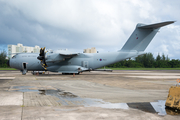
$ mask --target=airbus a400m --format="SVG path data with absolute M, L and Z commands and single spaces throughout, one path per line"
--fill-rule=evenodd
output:
M 22 71 L 22 74 L 26 74 L 27 71 L 38 71 L 47 70 L 52 72 L 71 73 L 78 73 L 86 71 L 92 71 L 98 68 L 124 60 L 128 58 L 135 57 L 144 54 L 144 51 L 147 47 L 160 28 L 164 26 L 175 22 L 173 21 L 166 21 L 168 22 L 164 22 L 153 24 L 147 25 L 141 24 L 137 24 L 135 29 L 134 31 L 122 48 L 122 49 L 116 52 L 100 53 L 75 53 L 67 51 L 51 52 L 45 52 L 45 48 L 41 48 L 39 56 L 38 54 L 30 53 L 24 53 L 15 55 L 14 57 L 9 60 L 8 64 L 12 67 L 18 69 Z

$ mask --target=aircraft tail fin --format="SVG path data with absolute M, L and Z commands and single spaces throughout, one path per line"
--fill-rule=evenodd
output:
M 163 22 L 154 24 L 146 25 L 140 23 L 138 24 L 137 25 L 134 31 L 125 44 L 122 48 L 121 50 L 126 51 L 133 50 L 140 51 L 144 51 L 149 44 L 160 28 L 161 27 L 174 23 L 176 21 L 166 21 L 168 22 Z

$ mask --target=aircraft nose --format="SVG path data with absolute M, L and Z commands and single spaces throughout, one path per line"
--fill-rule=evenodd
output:
M 10 66 L 10 60 L 7 61 L 7 66 L 11 67 Z

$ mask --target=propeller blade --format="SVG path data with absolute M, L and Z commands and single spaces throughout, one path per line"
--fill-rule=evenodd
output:
M 40 49 L 40 53 L 38 57 L 36 58 L 41 61 L 41 65 L 46 71 L 47 68 L 45 67 L 48 67 L 46 63 L 45 56 L 46 52 L 45 54 L 45 47 Z

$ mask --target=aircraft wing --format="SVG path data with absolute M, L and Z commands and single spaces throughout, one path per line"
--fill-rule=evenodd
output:
M 49 54 L 51 55 L 48 54 L 46 61 L 48 63 L 55 63 L 65 61 L 67 59 L 71 59 L 71 58 L 76 56 L 80 54 L 78 53 L 77 53 L 66 51 L 57 51 L 59 52 L 55 52 L 55 54 Z
M 71 58 L 77 56 L 79 53 L 68 51 L 59 51 L 59 55 L 65 58 Z
M 75 53 L 67 51 L 62 51 L 58 54 L 65 57 L 66 58 L 70 58 L 78 55 L 80 53 Z
M 65 53 L 67 54 L 63 53 L 58 53 L 63 56 L 72 57 L 78 55 L 78 53 L 67 53 L 69 54 Z

